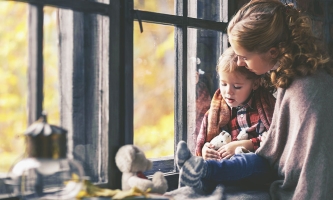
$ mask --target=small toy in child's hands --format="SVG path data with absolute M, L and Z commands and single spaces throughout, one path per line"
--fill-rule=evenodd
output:
M 217 150 L 221 147 L 231 142 L 231 136 L 228 132 L 224 131 L 222 131 L 222 132 L 213 138 L 210 142 L 210 143 L 214 145 L 214 149 Z M 245 153 L 249 153 L 250 151 L 246 149 L 246 148 L 242 146 L 237 146 L 235 150 L 235 154 Z M 243 133 L 241 130 L 240 134 L 242 134 L 241 138 L 245 138 L 246 135 L 246 140 L 248 136 L 248 135 L 244 129 Z M 244 133 L 245 131 L 245 134 Z
M 122 190 L 129 190 L 135 187 L 142 191 L 146 191 L 150 189 L 150 192 L 153 193 L 164 194 L 167 190 L 168 187 L 167 182 L 162 172 L 156 172 L 153 176 L 152 180 L 148 180 L 144 175 L 143 172 L 152 168 L 152 161 L 146 158 L 144 152 L 134 145 L 123 145 L 118 151 L 115 157 L 116 164 L 119 169 L 122 173 Z
M 237 134 L 237 139 L 240 140 L 247 140 L 248 138 L 248 134 L 245 129 L 242 129 L 238 135 Z
M 222 131 L 222 132 L 213 138 L 210 142 L 210 143 L 214 145 L 214 149 L 217 150 L 224 145 L 229 143 L 230 141 L 231 143 L 231 136 L 228 132 L 224 131 Z

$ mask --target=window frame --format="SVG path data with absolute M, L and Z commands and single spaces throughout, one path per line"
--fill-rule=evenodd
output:
M 101 131 L 106 133 L 109 139 L 107 143 L 109 146 L 100 152 L 107 158 L 104 164 L 107 168 L 107 182 L 102 184 L 97 184 L 102 187 L 113 188 L 121 188 L 121 173 L 115 164 L 114 158 L 117 151 L 122 145 L 133 143 L 133 28 L 133 24 L 143 22 L 176 26 L 175 48 L 176 56 L 175 65 L 176 69 L 175 86 L 175 137 L 174 150 L 180 140 L 188 141 L 187 128 L 187 47 L 188 28 L 205 29 L 223 32 L 226 30 L 227 22 L 218 22 L 207 20 L 188 17 L 188 0 L 180 0 L 176 1 L 176 15 L 165 14 L 138 10 L 134 10 L 133 0 L 112 0 L 108 3 L 104 3 L 80 0 L 73 0 L 69 1 L 63 0 L 10 0 L 14 1 L 27 3 L 31 8 L 29 14 L 29 65 L 28 104 L 29 124 L 37 120 L 43 109 L 43 51 L 43 7 L 48 6 L 67 9 L 84 13 L 91 13 L 109 17 L 109 40 L 107 52 L 108 58 L 108 77 L 109 81 L 106 88 L 108 96 L 103 100 L 107 101 L 108 108 L 108 112 L 103 113 L 102 117 L 108 119 L 108 125 L 103 127 Z M 157 167 L 164 166 L 168 168 L 173 168 L 173 173 L 166 173 L 165 175 L 169 183 L 169 189 L 177 188 L 178 176 L 178 171 L 172 156 L 166 159 L 160 159 L 154 160 L 154 166 L 150 173 L 155 172 Z M 234 0 L 219 0 L 228 4 L 228 16 L 235 11 L 234 6 Z M 170 182 L 174 186 L 170 187 Z

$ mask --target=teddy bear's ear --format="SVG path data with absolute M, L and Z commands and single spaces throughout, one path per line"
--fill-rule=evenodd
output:
M 115 157 L 116 164 L 120 171 L 125 172 L 130 172 L 132 165 L 132 163 L 135 158 L 135 154 L 136 150 L 134 146 L 132 145 L 123 145 L 118 151 Z

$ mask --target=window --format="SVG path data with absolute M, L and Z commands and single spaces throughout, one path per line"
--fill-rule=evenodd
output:
M 175 68 L 174 38 L 175 28 L 171 26 L 142 22 L 145 31 L 141 33 L 138 23 L 134 23 L 134 49 L 133 47 L 134 59 L 133 67 L 134 81 L 134 144 L 140 147 L 145 153 L 148 158 L 153 158 L 173 156 L 174 151 L 173 147 L 174 141 L 174 104 L 175 76 Z
M 61 1 L 40 0 L 37 5 L 35 0 L 25 0 L 28 10 L 29 20 L 27 24 L 29 33 L 28 78 L 28 123 L 35 121 L 43 110 L 59 110 L 59 115 L 52 113 L 61 126 L 68 130 L 68 157 L 77 159 L 83 164 L 86 174 L 94 183 L 104 187 L 120 188 L 121 176 L 114 162 L 114 157 L 118 148 L 125 144 L 137 144 L 145 147 L 147 137 L 151 137 L 155 127 L 163 127 L 168 138 L 161 137 L 162 132 L 157 132 L 153 139 L 161 141 L 167 151 L 149 156 L 154 162 L 153 169 L 147 175 L 159 170 L 165 173 L 169 182 L 169 190 L 177 186 L 177 170 L 174 163 L 173 156 L 176 144 L 181 140 L 186 140 L 193 151 L 199 114 L 206 108 L 198 108 L 200 94 L 204 94 L 206 103 L 217 87 L 217 82 L 215 70 L 217 60 L 222 50 L 228 46 L 225 33 L 232 1 L 224 0 L 205 1 L 167 0 L 163 1 L 147 0 L 115 0 L 94 2 L 81 0 Z M 57 79 L 58 94 L 50 94 L 51 89 L 44 83 L 50 79 Z M 57 60 L 45 60 L 45 55 L 49 52 L 48 48 L 57 49 Z M 42 32 L 50 22 L 58 24 L 53 32 Z M 157 93 L 157 97 L 146 109 L 139 104 L 155 98 Z M 45 38 L 57 36 L 46 49 Z M 143 55 L 137 50 L 150 47 L 150 53 Z M 154 113 L 144 122 L 139 122 L 154 108 Z M 53 107 L 47 102 L 56 99 L 60 102 Z M 148 132 L 148 136 L 141 139 L 143 132 Z M 153 151 L 153 144 L 144 151 Z M 150 122 L 159 117 L 157 125 Z M 157 5 L 162 2 L 170 8 Z M 162 112 L 157 109 L 161 106 L 166 109 Z M 147 7 L 148 3 L 155 6 Z M 150 79 L 150 84 L 144 81 Z M 143 96 L 137 95 L 144 92 Z
M 158 45 L 142 35 L 150 36 L 158 38 L 164 34 L 175 32 L 172 39 L 165 37 L 171 47 L 174 42 L 174 59 L 171 63 L 172 56 L 166 52 L 162 60 L 170 62 L 160 62 L 166 65 L 164 67 L 159 64 L 151 63 L 147 64 L 156 71 L 148 71 L 157 77 L 159 72 L 168 77 L 168 72 L 174 68 L 174 76 L 167 79 L 173 79 L 175 90 L 172 97 L 174 100 L 174 110 L 172 114 L 175 120 L 174 125 L 174 130 L 166 133 L 174 137 L 172 142 L 173 146 L 169 148 L 169 154 L 163 154 L 166 152 L 160 152 L 163 148 L 165 144 L 169 146 L 169 140 L 164 140 L 165 129 L 161 130 L 157 129 L 158 125 L 150 130 L 144 129 L 146 133 L 138 132 L 134 126 L 134 144 L 139 146 L 147 152 L 154 152 L 152 159 L 154 162 L 153 170 L 145 174 L 151 174 L 157 170 L 163 171 L 166 175 L 177 173 L 177 169 L 174 163 L 173 156 L 176 144 L 181 140 L 186 140 L 194 154 L 195 142 L 203 115 L 209 107 L 210 103 L 210 98 L 218 87 L 217 76 L 215 71 L 218 58 L 223 49 L 227 47 L 227 38 L 224 33 L 229 18 L 228 9 L 232 5 L 228 5 L 228 1 L 217 0 L 208 2 L 204 1 L 169 1 L 165 2 L 163 9 L 161 6 L 156 8 L 151 5 L 151 1 L 146 1 L 134 0 L 134 6 L 135 10 L 133 15 L 135 20 L 134 39 L 140 38 L 140 42 L 134 42 L 134 52 L 144 49 L 157 47 L 154 52 L 149 53 L 146 57 L 142 56 L 138 58 L 136 54 L 134 56 L 134 83 L 138 82 L 145 77 L 140 76 L 139 81 L 136 80 L 136 73 L 148 73 L 137 69 L 136 62 L 143 62 L 159 52 Z M 150 117 L 150 110 L 160 107 L 166 108 L 165 102 L 169 99 L 157 97 L 156 103 L 140 117 L 142 121 Z M 152 95 L 156 95 L 155 89 L 160 93 L 167 87 L 164 85 L 156 84 L 153 89 L 147 88 Z M 153 147 L 149 145 L 149 140 L 159 140 L 158 147 Z M 168 9 L 169 5 L 174 5 L 176 9 L 174 13 Z M 159 27 L 154 29 L 159 31 L 151 32 L 152 27 Z M 170 115 L 169 111 L 162 116 L 166 117 Z M 149 121 L 158 121 L 156 117 Z M 134 104 L 135 106 L 142 107 L 143 105 Z M 172 83 L 167 84 L 171 88 Z M 134 112 L 134 116 L 139 113 Z M 138 87 L 135 83 L 134 88 Z M 142 27 L 141 31 L 138 27 Z M 136 99 L 134 95 L 134 103 Z M 172 127 L 172 123 L 168 127 Z

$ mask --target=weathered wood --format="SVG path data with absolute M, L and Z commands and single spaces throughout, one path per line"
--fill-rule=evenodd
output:
M 122 23 L 120 27 L 121 32 L 120 59 L 120 67 L 119 65 L 120 73 L 120 83 L 119 87 L 120 93 L 120 109 L 121 129 L 120 136 L 123 137 L 120 143 L 123 144 L 133 144 L 134 131 L 133 122 L 134 114 L 133 116 L 134 102 L 133 98 L 134 94 L 133 83 L 134 82 L 133 77 L 133 47 L 134 49 L 133 40 L 133 23 L 134 18 L 133 16 L 133 12 L 127 12 L 133 10 L 133 0 L 129 0 L 127 1 L 121 1 L 121 13 L 121 21 Z
M 136 11 L 143 22 L 154 23 L 168 25 L 182 25 L 183 23 L 183 18 L 182 16 L 174 15 L 159 13 L 152 12 L 146 11 L 136 10 Z M 134 19 L 137 20 L 139 20 L 137 15 L 134 15 Z
M 175 32 L 175 62 L 176 68 L 175 73 L 175 87 L 176 85 L 175 92 L 175 131 L 175 138 L 174 151 L 176 151 L 177 143 L 181 140 L 187 141 L 187 27 L 185 23 L 181 26 L 177 26 Z M 176 13 L 183 16 L 185 21 L 187 17 L 187 0 L 181 0 L 177 2 L 176 9 Z M 174 163 L 175 170 L 177 170 L 176 164 Z
M 100 141 L 103 139 L 99 136 L 100 130 L 100 120 L 99 116 L 100 112 L 100 65 L 99 44 L 97 16 L 64 10 L 59 11 L 59 23 L 61 31 L 60 42 L 60 53 L 61 101 L 61 117 L 62 126 L 69 130 L 69 138 L 73 139 L 69 141 L 69 156 L 73 155 L 73 157 L 81 162 L 85 170 L 86 175 L 90 177 L 92 182 L 100 182 L 100 163 L 104 161 L 101 158 L 101 147 Z
M 197 62 L 197 42 L 189 42 L 187 45 L 187 54 L 188 58 L 187 65 L 187 81 L 188 85 L 187 96 L 187 132 L 188 130 L 187 139 L 187 143 L 190 150 L 193 154 L 195 153 L 196 137 L 195 138 L 196 122 L 196 84 Z M 198 17 L 197 16 L 197 0 L 188 5 L 188 15 L 194 18 Z M 197 37 L 197 28 L 188 28 L 188 41 L 196 41 Z
M 100 153 L 98 159 L 98 165 L 99 183 L 105 183 L 111 186 L 110 182 L 111 171 L 109 171 L 110 165 L 109 159 L 111 146 L 109 145 L 110 135 L 109 121 L 110 117 L 109 118 L 110 109 L 109 96 L 110 90 L 109 92 L 110 68 L 110 36 L 110 21 L 113 17 L 103 16 L 98 16 L 98 25 L 99 29 L 98 36 L 100 38 L 99 43 L 100 66 L 99 97 L 100 101 L 99 108 L 99 119 L 100 123 L 98 133 L 98 146 L 100 149 Z M 110 9 L 115 9 L 114 7 L 109 5 Z M 107 1 L 103 0 L 103 2 L 107 3 Z
M 35 5 L 29 4 L 29 15 L 28 19 L 29 29 L 29 42 L 28 40 L 29 48 L 29 53 L 28 76 L 28 123 L 31 124 L 35 121 L 41 116 L 43 107 L 43 18 L 44 20 L 43 13 L 43 7 L 39 5 Z
M 225 31 L 227 27 L 227 23 L 222 22 L 218 22 L 207 20 L 198 19 L 188 18 L 188 27 L 196 28 L 201 29 L 213 30 L 218 31 Z
M 141 11 L 137 10 L 136 12 L 137 12 L 143 22 L 154 23 L 158 24 L 171 25 L 180 26 L 185 25 L 189 28 L 193 28 L 204 29 L 220 31 L 225 31 L 227 26 L 227 23 L 223 22 L 224 23 L 203 19 L 193 18 L 189 17 L 185 18 L 183 16 L 158 13 L 151 12 L 145 11 Z M 134 20 L 139 20 L 138 16 L 134 15 Z
M 106 84 L 108 85 L 108 89 L 105 98 L 108 98 L 109 108 L 108 113 L 104 113 L 106 118 L 109 120 L 107 133 L 108 137 L 107 143 L 108 149 L 105 156 L 108 158 L 106 163 L 103 163 L 107 169 L 108 177 L 108 187 L 114 189 L 121 188 L 121 173 L 117 167 L 114 160 L 116 153 L 119 148 L 121 144 L 121 136 L 123 130 L 120 122 L 124 119 L 121 116 L 120 103 L 122 100 L 120 88 L 120 82 L 123 77 L 120 77 L 121 61 L 121 53 L 120 49 L 121 43 L 121 29 L 120 31 L 121 23 L 121 12 L 120 7 L 121 2 L 117 0 L 114 6 L 110 6 L 111 11 L 110 14 L 110 18 L 108 23 L 109 31 L 106 31 L 105 34 L 109 33 L 108 38 L 109 42 L 108 63 L 108 72 L 107 74 L 108 78 Z
M 119 147 L 125 144 L 133 143 L 133 46 L 132 31 L 133 27 L 133 17 L 124 9 L 134 4 L 123 3 L 119 0 L 110 5 L 110 18 L 101 16 L 85 14 L 68 11 L 60 11 L 59 23 L 61 30 L 60 51 L 61 71 L 62 111 L 62 124 L 72 132 L 72 152 L 75 158 L 82 162 L 86 172 L 92 182 L 112 188 L 120 188 L 121 174 L 114 162 L 114 157 Z
M 153 162 L 153 166 L 151 170 L 148 170 L 143 173 L 147 176 L 150 176 L 154 174 L 157 171 L 162 171 L 164 173 L 173 173 L 175 171 L 174 168 L 174 157 L 172 156 L 166 156 L 168 157 L 164 157 L 153 159 L 150 160 Z
M 69 10 L 60 10 L 59 13 L 59 56 L 60 90 L 61 94 L 60 98 L 61 120 L 61 125 L 68 130 L 68 157 L 73 159 L 74 146 L 73 142 L 85 144 L 85 139 L 84 135 L 85 129 L 85 101 L 84 94 L 85 90 L 84 85 L 85 81 L 84 79 L 85 69 L 84 71 L 85 60 L 81 58 L 84 56 L 83 45 L 83 14 Z M 82 153 L 84 153 L 83 148 L 82 146 Z M 73 115 L 77 115 L 75 119 Z

